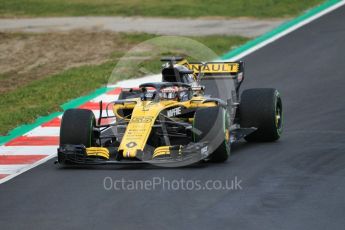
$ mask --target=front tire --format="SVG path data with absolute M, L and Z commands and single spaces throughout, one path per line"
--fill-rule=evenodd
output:
M 61 123 L 60 130 L 60 146 L 68 144 L 75 145 L 83 145 L 87 147 L 95 146 L 95 139 L 93 129 L 96 123 L 94 114 L 91 110 L 83 109 L 69 109 L 64 112 Z
M 209 108 L 202 108 L 197 110 L 194 117 L 193 127 L 194 129 L 193 136 L 194 142 L 208 141 L 212 152 L 210 155 L 208 160 L 212 162 L 223 162 L 227 160 L 230 154 L 230 146 L 228 114 L 226 110 L 220 107 L 213 107 Z
M 258 129 L 257 130 L 244 138 L 249 142 L 262 141 L 275 141 L 279 139 L 282 133 L 283 125 L 283 112 L 282 101 L 279 93 L 276 89 L 268 88 L 255 88 L 243 91 L 241 96 L 240 109 L 240 123 L 241 127 L 246 128 L 254 127 Z

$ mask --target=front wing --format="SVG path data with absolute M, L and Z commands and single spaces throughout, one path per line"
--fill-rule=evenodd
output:
M 114 148 L 109 148 L 112 153 L 109 159 L 106 159 L 102 157 L 94 156 L 88 156 L 86 147 L 82 145 L 65 145 L 58 148 L 58 159 L 56 163 L 63 165 L 114 165 L 143 164 L 162 165 L 160 166 L 168 165 L 172 166 L 181 164 L 185 165 L 189 163 L 191 164 L 208 158 L 210 154 L 209 147 L 206 142 L 200 142 L 198 143 L 191 143 L 182 147 L 182 149 L 177 152 L 172 152 L 165 157 L 160 158 L 156 159 L 141 159 L 137 158 L 133 159 L 118 159 L 118 151 Z

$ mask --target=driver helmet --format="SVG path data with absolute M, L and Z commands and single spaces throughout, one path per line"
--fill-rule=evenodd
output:
M 179 89 L 177 86 L 170 86 L 172 87 L 168 87 L 161 89 L 159 95 L 162 100 L 176 100 L 178 99 L 178 95 Z

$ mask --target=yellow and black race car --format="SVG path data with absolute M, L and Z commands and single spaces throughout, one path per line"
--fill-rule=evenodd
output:
M 244 62 L 218 62 L 190 63 L 183 58 L 177 57 L 161 58 L 164 63 L 162 70 L 162 82 L 140 84 L 139 89 L 123 89 L 118 99 L 106 105 L 106 114 L 112 109 L 113 116 L 102 116 L 102 101 L 100 105 L 101 113 L 97 122 L 92 111 L 83 109 L 69 109 L 63 114 L 60 132 L 60 145 L 58 149 L 58 163 L 64 165 L 117 164 L 150 163 L 160 165 L 176 166 L 189 164 L 201 161 L 224 162 L 229 158 L 231 144 L 243 138 L 248 141 L 273 141 L 278 140 L 282 132 L 283 115 L 281 98 L 277 89 L 265 88 L 249 89 L 242 92 L 240 100 L 239 88 L 244 78 Z M 105 125 L 101 123 L 102 119 L 114 117 L 115 122 Z

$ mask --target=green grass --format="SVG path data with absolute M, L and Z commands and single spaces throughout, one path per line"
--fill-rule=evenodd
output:
M 104 16 L 113 16 L 117 15 L 124 16 L 151 16 L 174 17 L 200 17 L 204 16 L 243 17 L 257 17 L 262 18 L 269 17 L 287 17 L 294 16 L 311 7 L 323 2 L 323 0 L 225 0 L 211 0 L 209 1 L 201 0 L 129 0 L 125 1 L 121 0 L 101 0 L 97 1 L 93 0 L 0 0 L 0 14 L 2 17 L 35 16 L 83 16 L 87 15 Z
M 0 94 L 0 134 L 4 134 L 19 125 L 32 122 L 40 116 L 44 116 L 57 111 L 61 111 L 60 105 L 74 98 L 87 94 L 100 87 L 106 85 L 119 57 L 124 53 L 115 51 L 112 56 L 112 60 L 100 65 L 91 65 L 70 69 L 55 75 L 49 76 L 43 79 L 34 81 L 25 86 L 16 89 L 5 94 Z M 213 50 L 219 55 L 227 51 L 233 47 L 242 44 L 249 39 L 240 37 L 218 36 L 209 36 L 209 37 L 192 38 L 201 42 Z M 158 73 L 161 65 L 158 58 L 159 52 L 151 57 L 153 58 L 140 63 L 139 67 L 143 67 L 152 72 Z M 122 39 L 126 39 L 126 41 L 135 44 L 154 37 L 153 35 L 141 34 L 122 34 Z M 137 72 L 132 71 L 125 78 L 138 77 Z M 175 54 L 185 54 L 185 49 L 178 49 Z M 113 80 L 120 80 L 119 76 L 115 75 Z

